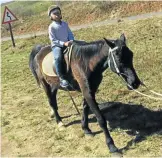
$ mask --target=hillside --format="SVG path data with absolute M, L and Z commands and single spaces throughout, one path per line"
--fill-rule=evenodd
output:
M 13 31 L 14 35 L 25 34 L 34 32 L 39 31 L 43 31 L 47 30 L 48 26 L 51 22 L 47 15 L 47 10 L 50 5 L 55 4 L 59 5 L 62 9 L 63 19 L 69 23 L 71 25 L 89 24 L 92 22 L 102 21 L 103 20 L 123 17 L 145 13 L 157 11 L 162 11 L 162 2 L 142 2 L 134 1 L 136 2 L 129 1 L 131 2 L 115 1 L 114 2 L 108 1 L 102 1 L 76 2 L 70 1 L 72 2 L 65 1 L 67 2 L 37 1 L 17 1 L 10 3 L 7 5 L 12 12 L 16 15 L 19 20 L 15 22 L 12 23 Z M 9 36 L 8 25 L 2 25 L 1 30 L 2 37 L 7 36 Z M 4 9 L 4 5 L 1 6 L 1 12 L 3 16 Z

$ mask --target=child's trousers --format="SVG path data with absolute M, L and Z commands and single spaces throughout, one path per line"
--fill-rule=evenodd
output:
M 54 61 L 55 64 L 54 64 L 56 71 L 57 75 L 61 78 L 63 78 L 62 70 L 62 66 L 63 62 L 62 63 L 63 57 L 63 48 L 58 47 L 54 46 L 56 47 L 52 47 L 52 51 L 54 59 L 55 63 Z

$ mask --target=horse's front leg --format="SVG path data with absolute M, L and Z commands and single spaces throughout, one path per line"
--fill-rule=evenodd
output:
M 89 128 L 88 123 L 88 117 L 89 111 L 89 107 L 85 99 L 83 101 L 83 109 L 82 122 L 81 120 L 82 125 L 82 129 L 83 129 L 85 134 L 89 135 L 94 136 L 94 135 Z
M 87 79 L 87 76 L 81 68 L 80 70 L 80 67 L 75 64 L 73 66 L 72 72 L 73 71 L 74 76 L 78 83 L 82 92 L 83 96 L 85 99 L 91 110 L 95 115 L 99 124 L 103 131 L 105 135 L 106 141 L 106 143 L 110 151 L 110 152 L 114 153 L 112 152 L 117 152 L 118 150 L 116 146 L 115 147 L 114 142 L 110 135 L 109 130 L 108 132 L 107 124 L 106 120 L 101 113 L 101 112 L 97 104 L 90 88 L 89 83 Z
M 106 141 L 106 143 L 110 151 L 111 152 L 113 153 L 118 151 L 118 148 L 114 145 L 114 141 L 113 141 L 112 137 L 111 137 L 107 127 L 107 123 L 106 120 L 103 115 L 102 115 L 100 110 L 94 99 L 86 89 L 83 93 L 84 96 L 90 108 L 95 115 L 99 124 L 103 131 L 105 135 Z

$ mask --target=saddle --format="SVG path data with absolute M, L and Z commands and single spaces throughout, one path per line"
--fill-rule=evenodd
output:
M 49 51 L 44 57 L 42 61 L 42 67 L 43 73 L 47 75 L 48 76 L 57 76 L 55 69 L 53 66 L 54 64 L 54 60 L 53 56 L 52 51 Z M 66 66 L 66 72 L 68 72 L 70 68 L 71 55 L 73 47 L 73 43 L 72 45 L 66 48 L 63 53 L 64 53 L 64 59 Z
M 43 72 L 43 73 L 47 75 L 48 76 L 57 76 L 56 73 L 54 66 L 53 68 L 54 63 L 52 51 L 50 47 L 51 46 L 46 46 L 49 48 L 45 51 L 49 51 L 46 53 L 45 54 L 42 60 L 42 66 L 41 64 Z M 87 44 L 87 42 L 78 40 L 74 40 L 76 41 L 73 41 L 73 43 L 65 49 L 63 53 L 64 53 L 64 60 L 66 67 L 66 72 L 67 74 L 70 69 L 71 57 L 74 46 L 75 45 L 79 45 L 79 46 Z M 42 48 L 45 49 L 45 48 L 46 47 Z

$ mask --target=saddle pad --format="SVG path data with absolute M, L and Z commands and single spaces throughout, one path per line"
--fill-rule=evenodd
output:
M 42 62 L 42 67 L 43 73 L 44 73 L 49 76 L 57 76 L 54 71 L 53 69 L 54 61 L 53 55 L 51 51 L 50 53 L 47 54 L 44 58 Z

